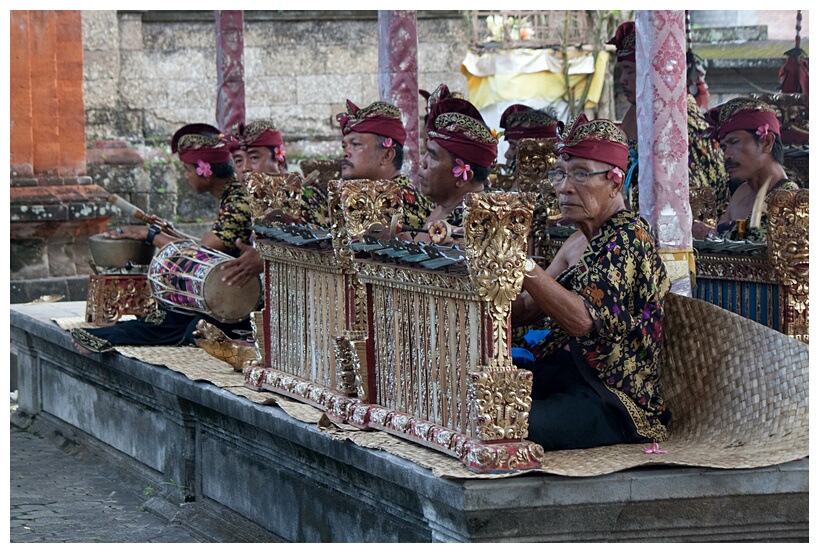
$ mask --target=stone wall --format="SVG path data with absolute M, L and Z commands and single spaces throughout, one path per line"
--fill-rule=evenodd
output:
M 190 122 L 215 123 L 216 79 L 214 12 L 83 11 L 83 33 L 85 41 L 85 93 L 88 140 L 124 139 L 134 143 L 156 143 L 169 138 L 178 127 Z M 245 11 L 244 54 L 247 120 L 271 119 L 281 128 L 291 158 L 338 155 L 341 136 L 334 115 L 344 110 L 347 97 L 361 107 L 378 99 L 377 11 L 262 12 Z M 419 88 L 431 90 L 444 81 L 454 90 L 466 91 L 466 80 L 459 67 L 467 52 L 469 31 L 465 17 L 457 12 L 418 12 Z
M 217 78 L 215 22 L 213 11 L 109 11 L 82 11 L 84 50 L 84 85 L 89 176 L 107 191 L 117 194 L 146 211 L 180 223 L 212 218 L 217 206 L 215 198 L 193 195 L 181 178 L 181 170 L 166 145 L 176 129 L 189 122 L 215 123 Z M 301 11 L 295 12 L 245 11 L 244 52 L 247 120 L 272 119 L 282 131 L 291 164 L 304 157 L 337 157 L 340 153 L 340 132 L 334 115 L 345 110 L 346 98 L 362 107 L 378 99 L 378 54 L 377 11 Z M 419 88 L 431 90 L 444 81 L 453 89 L 466 92 L 466 80 L 459 67 L 467 52 L 469 31 L 463 14 L 451 12 L 418 12 L 419 60 Z M 114 217 L 112 224 L 130 223 Z

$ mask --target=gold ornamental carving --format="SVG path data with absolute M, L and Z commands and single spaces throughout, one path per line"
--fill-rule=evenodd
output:
M 376 180 L 354 179 L 341 181 L 331 181 L 329 201 L 331 217 L 331 234 L 336 254 L 345 271 L 349 276 L 349 286 L 352 292 L 354 318 L 352 331 L 363 332 L 367 330 L 367 304 L 366 289 L 360 281 L 353 265 L 354 256 L 350 244 L 361 239 L 366 235 L 372 235 L 381 238 L 388 227 L 393 216 L 403 212 L 403 200 L 399 184 L 391 180 Z
M 339 188 L 339 200 L 345 229 L 350 239 L 359 239 L 364 235 L 370 233 L 382 233 L 388 228 L 393 215 L 402 213 L 403 203 L 400 187 L 395 181 L 387 180 L 350 180 L 342 182 Z
M 785 289 L 785 307 L 783 331 L 807 343 L 808 339 L 809 287 L 809 190 L 802 189 L 791 191 L 775 191 L 768 199 L 768 219 L 767 226 L 768 254 L 780 283 Z
M 486 303 L 492 326 L 490 350 L 493 354 L 486 364 L 493 367 L 513 367 L 507 339 L 511 304 L 521 291 L 524 274 L 523 268 L 526 258 L 528 236 L 530 231 L 534 194 L 528 193 L 497 192 L 489 194 L 468 194 L 466 198 L 466 212 L 464 226 L 467 264 L 472 285 L 479 298 Z
M 296 173 L 284 174 L 271 174 L 251 172 L 245 174 L 245 181 L 249 194 L 251 217 L 254 225 L 268 226 L 275 221 L 297 221 L 301 219 L 301 191 L 302 177 Z
M 781 131 L 792 130 L 805 135 L 806 142 L 809 131 L 809 100 L 808 95 L 792 93 L 752 93 L 750 97 L 763 101 L 772 107 L 780 124 Z
M 702 222 L 712 227 L 716 226 L 717 220 L 716 191 L 713 187 L 689 187 L 689 201 L 693 220 Z
M 528 434 L 528 418 L 531 407 L 532 373 L 526 370 L 496 370 L 492 367 L 479 367 L 480 372 L 470 373 L 469 400 L 473 406 L 477 437 L 483 441 L 506 440 L 518 440 L 526 438 Z
M 542 250 L 549 241 L 548 228 L 561 217 L 556 194 L 552 185 L 548 178 L 548 172 L 554 168 L 556 161 L 554 150 L 555 139 L 540 139 L 528 138 L 519 140 L 516 152 L 516 161 L 514 177 L 515 183 L 514 188 L 520 191 L 533 193 L 537 195 L 533 210 L 530 244 L 534 255 L 543 255 Z
M 86 312 L 86 322 L 98 325 L 112 324 L 119 320 L 123 315 L 145 316 L 155 310 L 157 305 L 156 300 L 151 296 L 151 291 L 146 275 L 91 275 L 88 284 Z
M 355 397 L 362 401 L 366 401 L 367 378 L 360 359 L 366 359 L 365 336 L 363 332 L 352 332 L 345 336 L 336 337 L 334 346 L 336 351 L 337 371 L 337 387 L 340 392 L 350 397 Z

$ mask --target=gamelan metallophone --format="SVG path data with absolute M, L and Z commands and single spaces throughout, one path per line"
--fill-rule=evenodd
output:
M 257 229 L 257 245 L 265 262 L 264 366 L 245 369 L 247 387 L 275 391 L 322 408 L 331 419 L 366 429 L 379 429 L 453 455 L 474 471 L 500 471 L 539 467 L 543 448 L 526 440 L 531 402 L 531 372 L 519 369 L 511 362 L 509 319 L 511 303 L 520 292 L 533 204 L 533 195 L 505 192 L 468 195 L 463 247 L 441 247 L 390 238 L 385 231 L 393 214 L 401 209 L 401 197 L 396 184 L 389 181 L 332 181 L 329 189 L 332 229 L 324 230 L 297 225 L 271 224 L 267 230 Z

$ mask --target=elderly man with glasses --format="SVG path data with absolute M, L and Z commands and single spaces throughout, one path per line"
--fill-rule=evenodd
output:
M 545 271 L 529 258 L 525 268 L 524 291 L 513 306 L 513 321 L 524 324 L 536 317 L 548 317 L 551 324 L 544 338 L 530 348 L 534 358 L 532 404 L 529 421 L 529 439 L 550 450 L 583 448 L 614 444 L 662 441 L 667 435 L 666 425 L 671 416 L 662 398 L 658 371 L 662 343 L 663 299 L 670 286 L 650 224 L 626 208 L 622 191 L 624 170 L 628 162 L 628 148 L 624 134 L 610 120 L 589 120 L 582 114 L 568 127 L 558 124 L 557 163 L 548 176 L 553 184 L 564 219 L 580 230 L 563 247 L 555 260 Z

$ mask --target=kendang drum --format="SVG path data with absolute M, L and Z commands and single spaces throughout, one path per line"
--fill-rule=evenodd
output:
M 241 287 L 229 286 L 221 280 L 222 274 L 217 267 L 235 258 L 224 253 L 187 240 L 177 240 L 167 244 L 156 253 L 149 266 L 148 277 L 154 297 L 170 310 L 187 312 L 191 311 L 208 315 L 221 322 L 232 323 L 244 320 L 259 305 L 262 295 L 262 286 L 258 277 Z

